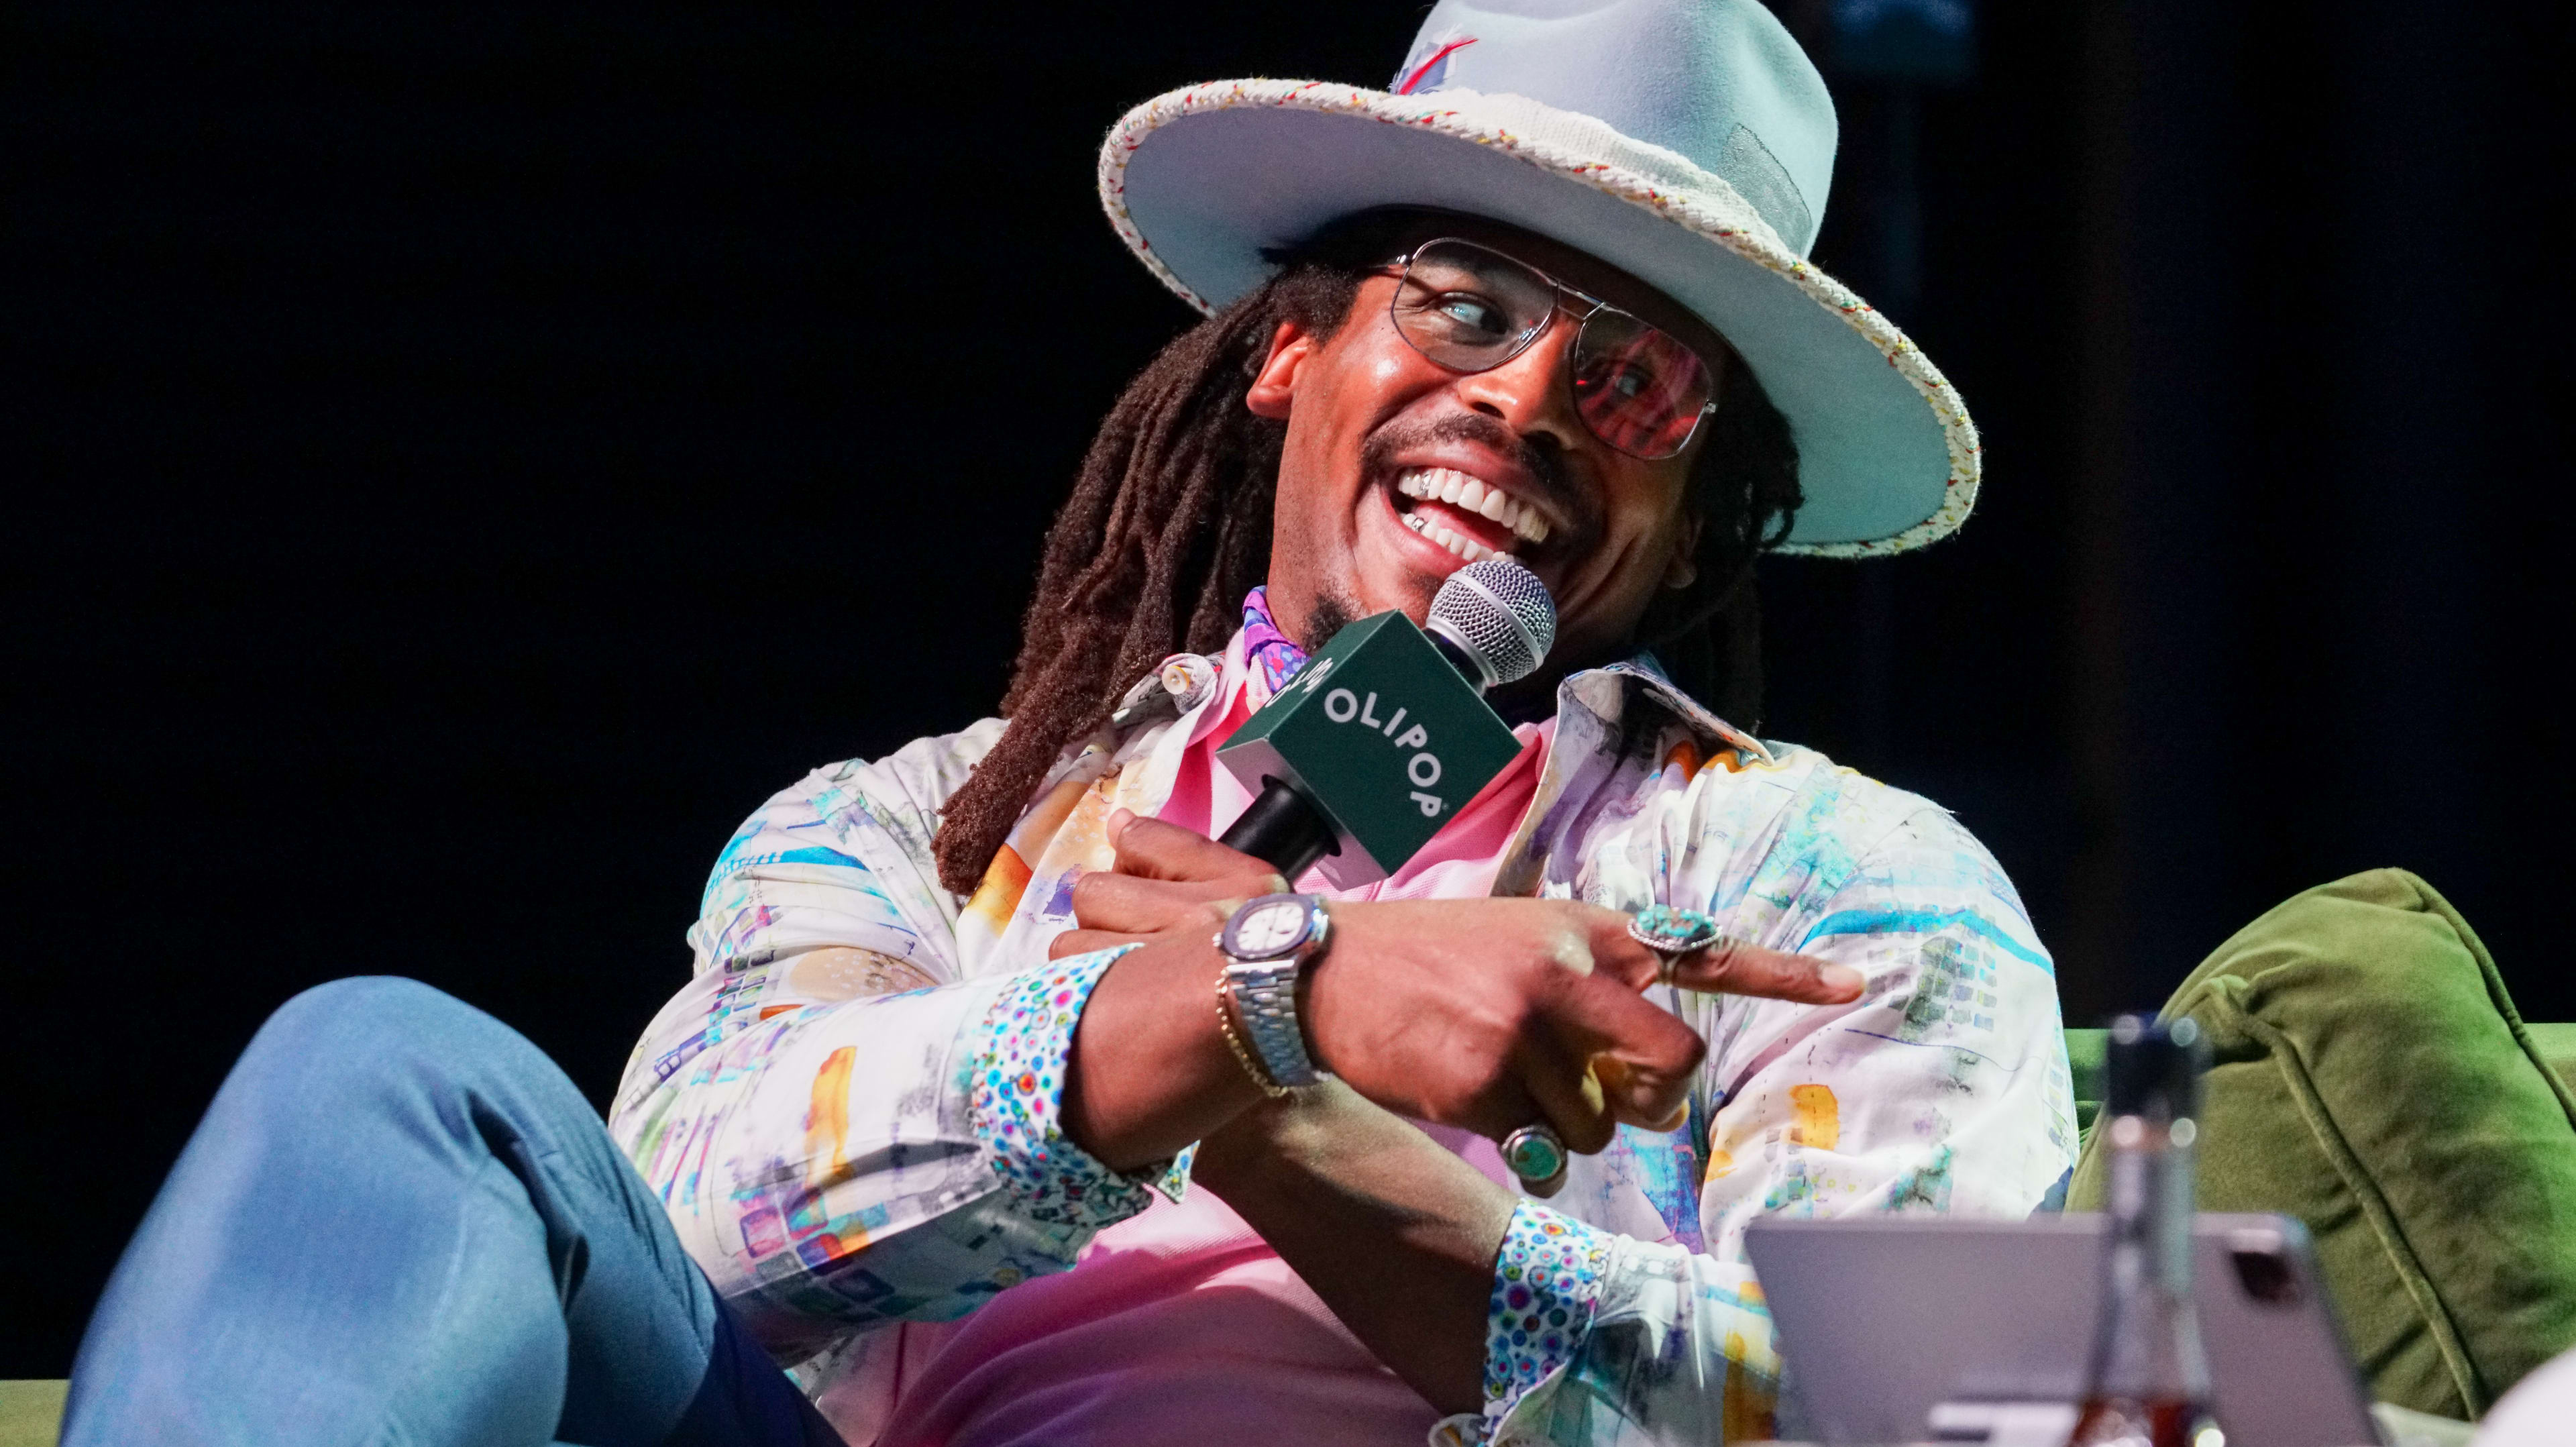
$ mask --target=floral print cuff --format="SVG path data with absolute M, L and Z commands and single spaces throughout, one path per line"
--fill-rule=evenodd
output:
M 1099 978 L 1131 945 L 1066 958 L 1017 975 L 1000 993 L 982 1021 L 984 1041 L 974 1058 L 970 1125 L 1025 1218 L 1043 1224 L 1099 1229 L 1137 1214 L 1148 1206 L 1147 1186 L 1177 1201 L 1186 1185 L 1193 1146 L 1161 1170 L 1142 1176 L 1127 1176 L 1103 1164 L 1060 1132 L 1060 1109 L 1069 1051 L 1080 1014 Z
M 1498 1254 L 1489 1312 L 1484 1392 L 1486 1421 L 1497 1421 L 1523 1395 L 1571 1360 L 1590 1326 L 1609 1258 L 1613 1236 L 1524 1199 L 1517 1205 Z

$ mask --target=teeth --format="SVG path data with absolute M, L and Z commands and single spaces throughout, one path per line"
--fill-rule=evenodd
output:
M 1537 510 L 1526 506 L 1501 489 L 1450 468 L 1416 468 L 1399 475 L 1395 489 L 1404 497 L 1440 501 L 1502 524 L 1518 538 L 1533 545 L 1543 542 L 1551 530 Z M 1406 524 L 1472 561 L 1498 555 L 1492 550 L 1406 512 Z
M 1404 521 L 1407 526 L 1424 535 L 1468 562 L 1474 562 L 1497 556 L 1493 551 L 1444 527 L 1413 514 L 1405 514 Z
M 1492 551 L 1470 539 L 1444 530 L 1435 532 L 1435 540 L 1470 563 L 1477 562 L 1495 556 Z

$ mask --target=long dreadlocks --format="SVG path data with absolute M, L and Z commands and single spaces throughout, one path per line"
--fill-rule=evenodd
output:
M 1286 424 L 1252 414 L 1242 402 L 1282 321 L 1327 335 L 1347 318 L 1362 272 L 1347 246 L 1303 249 L 1262 286 L 1176 339 L 1122 393 L 1088 451 L 1071 496 L 1051 526 L 1002 713 L 1009 718 L 1005 733 L 946 804 L 933 848 L 945 888 L 971 893 L 1049 767 L 1067 745 L 1099 729 L 1125 689 L 1175 651 L 1214 652 L 1239 626 L 1242 599 L 1267 575 L 1274 491 Z M 1746 366 L 1727 367 L 1721 398 L 1690 481 L 1703 521 L 1692 586 L 1659 594 L 1639 630 L 1680 686 L 1750 728 L 1759 718 L 1761 675 L 1753 558 L 1785 537 L 1800 499 L 1792 434 Z

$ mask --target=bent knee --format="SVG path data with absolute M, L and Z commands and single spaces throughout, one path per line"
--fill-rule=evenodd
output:
M 480 1013 L 436 988 L 408 978 L 389 976 L 361 976 L 338 979 L 307 989 L 282 1004 L 270 1017 L 269 1026 L 299 1032 L 318 1031 L 338 1036 L 399 1031 L 424 1019 L 454 1012 Z
M 301 992 L 273 1011 L 244 1054 L 244 1066 L 266 1060 L 291 1061 L 301 1075 L 343 1063 L 379 1071 L 429 1051 L 442 1054 L 441 1044 L 501 1027 L 480 1011 L 429 985 L 401 977 L 369 976 L 338 979 Z

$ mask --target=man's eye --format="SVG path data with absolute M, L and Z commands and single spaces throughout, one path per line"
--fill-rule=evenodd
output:
M 1503 311 L 1485 298 L 1468 293 L 1449 293 L 1435 300 L 1429 309 L 1465 330 L 1497 336 L 1506 335 L 1511 328 Z
M 1632 365 L 1621 365 L 1608 370 L 1598 381 L 1609 392 L 1623 400 L 1632 400 L 1654 390 L 1656 384 L 1652 375 L 1644 368 Z

